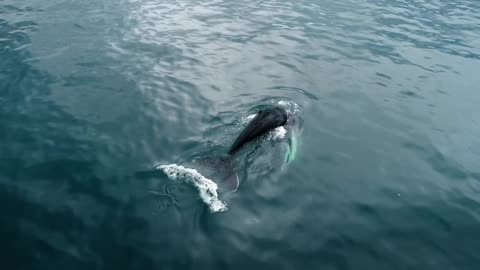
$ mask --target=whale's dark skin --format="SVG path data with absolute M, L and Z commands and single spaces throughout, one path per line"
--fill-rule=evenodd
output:
M 207 168 L 213 168 L 213 174 L 208 176 L 211 178 L 216 179 L 225 184 L 224 185 L 232 190 L 236 190 L 239 185 L 239 177 L 235 171 L 234 160 L 235 155 L 243 146 L 268 132 L 276 128 L 287 124 L 288 114 L 286 109 L 276 106 L 260 110 L 242 131 L 236 139 L 229 150 L 227 155 L 220 157 L 201 157 L 195 161 Z
M 280 107 L 272 107 L 264 109 L 258 112 L 255 116 L 243 130 L 232 145 L 228 153 L 231 157 L 233 155 L 247 143 L 272 130 L 278 127 L 283 126 L 287 123 L 288 115 L 285 109 Z

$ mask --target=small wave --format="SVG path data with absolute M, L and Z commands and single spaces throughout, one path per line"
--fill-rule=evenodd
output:
M 315 100 L 319 100 L 319 98 L 317 96 L 310 92 L 306 90 L 296 87 L 278 86 L 276 86 L 276 87 L 269 88 L 273 90 L 290 91 L 297 92 L 302 94 L 311 99 Z
M 215 182 L 205 177 L 196 170 L 179 165 L 175 164 L 168 165 L 161 165 L 156 168 L 163 171 L 170 179 L 174 180 L 178 180 L 182 179 L 186 182 L 192 183 L 198 190 L 200 194 L 201 199 L 208 205 L 211 212 L 213 213 L 220 212 L 224 212 L 228 210 L 226 203 L 219 199 L 217 191 L 218 187 Z

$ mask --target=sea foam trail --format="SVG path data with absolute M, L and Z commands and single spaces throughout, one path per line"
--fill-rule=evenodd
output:
M 196 170 L 191 168 L 187 168 L 183 166 L 175 164 L 168 165 L 161 165 L 156 168 L 163 171 L 170 179 L 175 180 L 183 180 L 192 183 L 198 190 L 200 194 L 201 199 L 208 205 L 210 210 L 212 213 L 219 212 L 223 212 L 228 210 L 226 203 L 219 199 L 217 191 L 218 187 L 215 182 L 205 177 Z

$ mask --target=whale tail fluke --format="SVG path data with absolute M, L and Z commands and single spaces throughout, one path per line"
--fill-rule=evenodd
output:
M 239 184 L 239 178 L 235 170 L 234 165 L 234 160 L 232 155 L 228 155 L 220 157 L 203 157 L 197 158 L 194 162 L 201 167 L 203 173 L 208 175 L 210 179 L 216 180 L 221 186 L 234 191 L 238 188 Z

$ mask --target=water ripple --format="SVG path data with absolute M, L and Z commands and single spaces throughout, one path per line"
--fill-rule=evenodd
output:
M 79 268 L 156 269 L 272 267 L 279 269 L 323 268 L 328 269 L 477 269 L 480 261 L 478 240 L 480 217 L 480 172 L 478 168 L 480 137 L 479 85 L 480 55 L 480 6 L 477 0 L 436 0 L 295 1 L 167 0 L 31 1 L 3 0 L 0 4 L 0 201 L 2 208 L 0 239 L 8 246 L 1 266 L 13 269 Z M 180 162 L 201 151 L 219 152 L 232 142 L 249 114 L 281 100 L 292 100 L 302 114 L 303 133 L 298 142 L 298 156 L 288 169 L 278 173 L 272 162 L 247 156 L 243 165 L 246 180 L 235 193 L 221 194 L 230 210 L 211 216 L 193 187 L 169 181 L 165 175 L 152 171 L 153 165 Z

